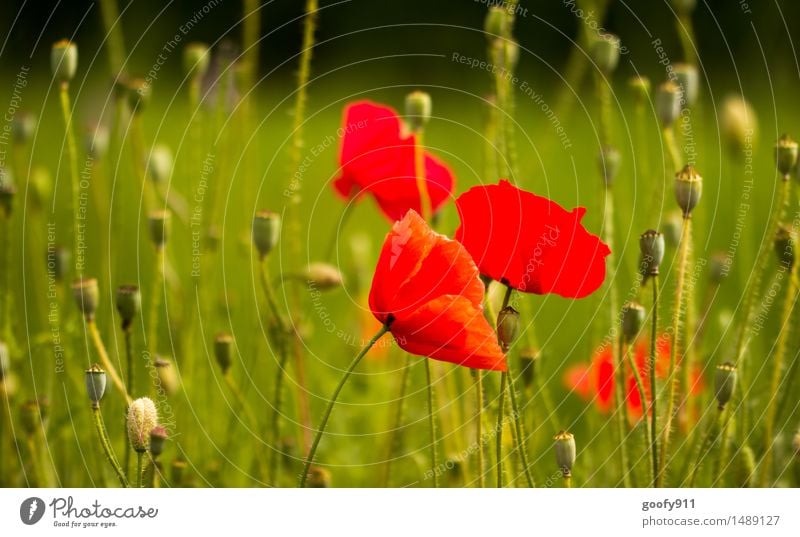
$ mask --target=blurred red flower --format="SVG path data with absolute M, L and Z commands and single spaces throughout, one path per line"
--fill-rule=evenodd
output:
M 343 138 L 339 155 L 340 174 L 333 184 L 335 191 L 347 199 L 367 193 L 372 195 L 383 213 L 392 221 L 400 220 L 409 209 L 419 212 L 421 207 L 419 190 L 417 186 L 415 166 L 415 136 L 403 132 L 401 120 L 392 108 L 367 101 L 359 101 L 345 107 L 343 123 L 340 133 Z M 430 205 L 435 212 L 451 195 L 455 182 L 453 173 L 444 163 L 425 151 L 425 176 Z
M 369 297 L 370 309 L 378 320 L 389 327 L 399 346 L 408 352 L 477 369 L 506 370 L 505 357 L 498 344 L 496 334 L 485 318 L 482 306 L 485 289 L 473 260 L 461 244 L 433 231 L 417 213 L 410 209 L 403 219 L 395 223 L 385 240 L 377 265 Z
M 564 297 L 579 298 L 589 295 L 602 285 L 606 275 L 605 258 L 610 252 L 609 247 L 596 236 L 589 233 L 580 222 L 586 210 L 581 207 L 568 211 L 549 199 L 521 190 L 504 179 L 496 185 L 473 187 L 456 200 L 461 222 L 455 236 L 468 250 L 483 274 L 523 292 L 539 294 L 555 293 Z

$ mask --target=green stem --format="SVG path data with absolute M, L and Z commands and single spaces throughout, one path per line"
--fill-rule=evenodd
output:
M 677 31 L 680 41 L 686 63 L 693 65 L 697 65 L 697 55 L 695 49 L 695 40 L 693 24 L 690 16 L 681 14 L 676 20 Z
M 115 457 L 111 448 L 110 442 L 104 424 L 100 410 L 99 405 L 95 405 L 92 409 L 96 431 L 100 440 L 103 451 L 109 463 L 112 467 L 120 483 L 124 487 L 128 487 L 128 481 L 123 471 Z
M 284 340 L 276 343 L 279 348 L 279 360 L 275 378 L 274 391 L 274 407 L 271 428 L 271 438 L 273 445 L 273 453 L 270 461 L 269 474 L 269 479 L 273 486 L 277 486 L 277 464 L 280 454 L 278 446 L 280 445 L 280 420 L 282 412 L 283 400 L 283 386 L 285 374 L 285 369 L 287 365 L 289 356 L 287 346 L 287 342 Z
M 653 434 L 650 423 L 648 419 L 647 397 L 642 376 L 632 354 L 628 350 L 623 355 L 623 359 L 627 361 L 633 372 L 636 387 L 641 401 L 643 414 L 642 419 L 643 420 L 644 442 L 644 446 L 652 446 L 653 438 Z M 649 465 L 650 469 L 650 484 L 654 483 L 655 477 L 654 470 L 655 464 Z
M 670 127 L 664 127 L 662 131 L 664 141 L 671 159 L 671 163 L 675 174 L 682 168 L 680 155 L 675 138 L 673 127 L 669 126 Z
M 143 456 L 144 452 L 137 450 L 137 488 L 144 488 L 143 473 Z
M 708 426 L 705 434 L 700 444 L 687 477 L 688 487 L 694 487 L 697 473 L 702 464 L 707 454 L 708 448 L 714 438 L 718 433 L 717 429 L 722 419 L 723 409 L 718 409 Z
M 60 87 L 60 99 L 61 107 L 67 140 L 68 154 L 69 159 L 73 216 L 71 234 L 73 238 L 73 250 L 72 254 L 75 264 L 76 278 L 81 278 L 83 274 L 81 259 L 83 257 L 79 249 L 79 228 L 80 181 L 78 169 L 77 149 L 72 126 L 72 113 L 69 94 L 69 87 L 68 83 L 62 83 Z
M 103 342 L 96 324 L 94 320 L 86 320 L 86 326 L 90 333 L 94 345 L 102 366 L 116 388 L 125 399 L 128 404 L 132 401 L 126 389 L 125 385 L 113 364 L 109 358 L 107 351 Z
M 650 396 L 651 440 L 651 455 L 653 479 L 653 487 L 658 485 L 659 468 L 658 455 L 657 400 L 656 367 L 656 358 L 658 331 L 658 315 L 659 299 L 658 276 L 653 274 L 652 279 L 653 299 L 652 320 L 651 337 L 648 364 L 650 383 Z
M 386 454 L 381 479 L 381 488 L 389 487 L 391 478 L 391 464 L 400 444 L 402 421 L 403 423 L 404 406 L 410 373 L 410 358 L 407 358 L 401 377 L 398 396 L 393 415 L 393 419 L 387 444 Z
M 109 54 L 109 60 L 112 76 L 116 76 L 123 66 L 125 57 L 124 48 L 124 40 L 121 25 L 121 21 L 115 0 L 100 0 L 100 7 L 105 33 L 108 37 L 107 41 Z
M 130 325 L 123 330 L 124 334 L 127 366 L 126 388 L 128 394 L 135 393 L 134 366 L 132 344 L 132 334 Z M 126 475 L 128 474 L 130 467 L 131 446 L 129 442 L 125 441 L 124 443 L 125 447 L 124 470 Z M 126 440 L 126 431 L 123 430 L 124 439 Z
M 344 385 L 354 370 L 366 354 L 382 336 L 389 331 L 389 327 L 384 325 L 370 340 L 364 348 L 357 355 L 350 364 L 339 382 L 330 399 L 310 448 L 299 483 L 300 488 L 304 488 L 306 483 L 311 464 L 314 460 L 318 446 L 323 435 L 334 406 Z
M 514 378 L 509 378 L 508 385 L 512 407 L 512 413 L 516 435 L 517 445 L 517 449 L 519 453 L 524 473 L 528 487 L 535 488 L 535 482 L 531 473 L 527 453 L 526 438 L 520 410 L 518 404 Z
M 438 478 L 439 468 L 438 464 L 437 445 L 437 433 L 436 422 L 434 412 L 434 397 L 430 363 L 429 359 L 424 358 L 427 384 L 427 395 L 428 419 L 431 447 L 431 462 L 433 470 L 433 487 L 437 489 L 439 485 Z
M 501 382 L 499 396 L 499 402 L 498 415 L 496 429 L 496 485 L 499 489 L 503 487 L 503 468 L 502 461 L 503 457 L 502 450 L 502 441 L 504 425 L 505 401 L 505 395 L 507 384 L 508 373 L 504 371 L 501 375 Z
M 151 298 L 148 319 L 148 346 L 151 356 L 155 357 L 158 350 L 158 326 L 161 292 L 161 288 L 164 281 L 163 277 L 164 251 L 162 247 L 157 247 L 155 251 L 154 268 L 155 268 L 152 285 Z
M 484 405 L 483 388 L 483 372 L 477 368 L 474 372 L 476 399 L 476 448 L 478 476 L 478 483 L 480 488 L 485 488 L 484 460 L 483 437 L 483 409 Z
M 614 363 L 616 373 L 615 392 L 615 419 L 617 426 L 617 433 L 620 450 L 621 465 L 623 474 L 623 483 L 626 488 L 632 487 L 631 477 L 632 473 L 629 463 L 626 438 L 626 430 L 628 417 L 625 402 L 625 392 L 624 387 L 625 379 L 623 358 L 627 354 L 625 350 L 625 341 L 623 337 L 619 337 L 619 346 L 617 356 L 617 362 Z

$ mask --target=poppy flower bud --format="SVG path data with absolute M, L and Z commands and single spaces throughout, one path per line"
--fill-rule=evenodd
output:
M 198 42 L 193 42 L 186 45 L 183 51 L 183 65 L 185 73 L 190 77 L 197 78 L 202 78 L 208 70 L 210 59 L 209 47 L 206 44 Z
M 147 167 L 150 176 L 153 182 L 158 184 L 168 182 L 172 174 L 174 161 L 172 153 L 168 146 L 161 144 L 157 144 L 152 149 Z
M 645 320 L 646 312 L 643 306 L 635 302 L 628 302 L 623 306 L 622 313 L 622 331 L 625 338 L 626 342 L 630 342 L 634 340 L 640 332 Z
M 726 362 L 717 366 L 714 379 L 715 394 L 720 410 L 730 401 L 735 388 L 737 377 L 737 370 L 735 365 L 730 362 Z
M 680 86 L 683 103 L 683 108 L 692 106 L 696 103 L 699 92 L 699 74 L 696 66 L 690 64 L 680 63 L 674 65 L 674 72 L 678 86 Z
M 85 373 L 85 383 L 88 397 L 91 403 L 93 408 L 99 408 L 99 403 L 102 399 L 106 390 L 107 378 L 105 371 L 97 364 L 93 364 Z
M 484 30 L 487 35 L 487 39 L 493 41 L 496 37 L 504 35 L 504 29 L 510 32 L 514 18 L 514 14 L 508 9 L 502 6 L 494 5 L 490 7 L 484 20 Z
M 774 246 L 778 261 L 790 269 L 793 266 L 795 258 L 794 256 L 795 234 L 791 227 L 782 224 L 778 227 L 774 241 Z
M 162 389 L 167 396 L 172 396 L 177 392 L 179 385 L 179 381 L 172 363 L 170 360 L 162 357 L 157 357 L 154 361 L 154 365 L 156 369 L 161 390 Z
M 719 115 L 722 134 L 726 140 L 730 150 L 738 154 L 742 152 L 749 147 L 753 147 L 757 138 L 758 128 L 757 116 L 750 103 L 740 96 L 733 95 L 726 98 L 721 105 Z
M 667 128 L 671 126 L 679 116 L 681 111 L 681 91 L 679 86 L 670 80 L 660 85 L 657 89 L 655 95 L 655 107 L 656 113 L 663 127 Z
M 25 111 L 18 111 L 14 116 L 11 126 L 12 130 L 12 137 L 15 143 L 22 145 L 28 143 L 32 138 L 35 133 L 37 125 L 37 119 L 35 115 Z
M 151 97 L 151 88 L 147 81 L 141 78 L 133 78 L 128 81 L 126 85 L 126 96 L 130 108 L 133 113 L 136 114 L 140 113 L 144 107 L 148 104 Z
M 602 72 L 606 74 L 612 73 L 616 68 L 619 62 L 620 54 L 620 40 L 618 36 L 609 33 L 599 34 L 592 46 L 591 52 L 593 61 Z
M 132 447 L 137 452 L 142 453 L 148 451 L 150 440 L 150 432 L 158 425 L 158 417 L 156 408 L 154 403 L 149 397 L 143 397 L 133 401 L 128 407 L 127 418 L 127 427 L 128 437 Z
M 170 223 L 170 215 L 168 211 L 162 210 L 151 211 L 148 220 L 149 228 L 151 239 L 156 249 L 161 250 L 166 243 L 169 235 Z
M 520 376 L 525 387 L 528 388 L 532 387 L 535 379 L 537 363 L 540 357 L 540 352 L 533 348 L 527 348 L 520 351 L 519 357 L 520 363 Z
M 97 280 L 94 278 L 82 278 L 75 281 L 72 285 L 73 296 L 79 309 L 82 313 L 87 321 L 93 321 L 99 301 L 99 292 Z
M 564 477 L 570 477 L 573 466 L 576 459 L 576 447 L 574 437 L 571 433 L 561 430 L 554 438 L 555 443 L 554 445 L 556 462 Z
M 798 143 L 792 139 L 789 135 L 783 134 L 779 139 L 776 145 L 776 162 L 777 170 L 786 181 L 796 167 L 798 160 Z
M 709 266 L 709 273 L 711 281 L 716 284 L 720 284 L 729 273 L 731 263 L 731 259 L 725 252 L 717 252 L 711 256 Z
M 663 233 L 653 230 L 648 230 L 640 236 L 640 241 L 641 263 L 640 269 L 643 276 L 653 276 L 659 274 L 660 265 L 664 257 L 665 245 Z
M 4 217 L 9 218 L 12 212 L 14 200 L 16 193 L 16 188 L 14 184 L 13 177 L 9 170 L 1 166 L 0 167 L 0 209 L 3 213 Z
M 613 146 L 606 145 L 602 147 L 598 156 L 598 162 L 605 185 L 609 187 L 613 185 L 615 179 L 619 171 L 621 159 L 619 151 Z
M 693 166 L 687 164 L 681 171 L 676 174 L 675 187 L 675 194 L 678 205 L 683 212 L 684 217 L 688 217 L 699 201 L 702 194 L 702 178 Z
M 127 330 L 130 327 L 133 320 L 139 312 L 141 308 L 141 294 L 138 286 L 132 285 L 124 285 L 117 288 L 116 305 L 121 318 L 121 325 L 123 330 Z
M 520 329 L 520 313 L 511 306 L 507 306 L 498 313 L 497 322 L 497 329 L 498 341 L 503 351 L 507 352 L 512 344 L 518 337 Z
M 640 103 L 648 102 L 651 89 L 651 83 L 648 77 L 642 76 L 633 76 L 629 81 L 629 86 L 633 94 L 635 100 Z
M 690 14 L 694 11 L 696 4 L 697 0 L 671 0 L 671 4 L 678 14 L 682 15 L 686 15 Z
M 102 159 L 107 152 L 109 144 L 109 132 L 106 126 L 101 123 L 97 123 L 87 127 L 84 136 L 84 146 L 87 154 L 93 158 L 98 159 Z
M 160 425 L 153 428 L 150 432 L 150 451 L 154 458 L 160 456 L 163 451 L 164 443 L 168 437 L 168 433 L 166 429 Z
M 59 82 L 63 84 L 68 84 L 74 77 L 77 69 L 78 57 L 78 53 L 77 46 L 69 40 L 65 39 L 55 43 L 52 47 L 50 56 L 51 68 L 54 78 Z
M 274 248 L 278 241 L 280 235 L 281 225 L 281 218 L 279 214 L 267 211 L 258 211 L 253 219 L 252 236 L 253 243 L 262 259 Z
M 7 375 L 9 371 L 10 367 L 10 355 L 9 350 L 7 345 L 4 341 L 0 341 L 0 379 L 4 379 Z
M 310 286 L 322 291 L 334 289 L 342 286 L 344 279 L 342 273 L 334 266 L 327 263 L 319 262 L 314 262 L 307 266 L 304 273 L 304 278 Z
M 42 415 L 42 411 L 38 400 L 29 400 L 22 403 L 20 410 L 20 422 L 23 432 L 28 436 L 34 435 L 41 427 L 44 420 Z
M 414 91 L 405 96 L 405 114 L 411 131 L 416 133 L 422 131 L 429 121 L 432 113 L 432 102 L 429 94 L 422 91 Z
M 215 337 L 214 344 L 214 352 L 216 360 L 220 367 L 223 375 L 227 373 L 232 363 L 233 347 L 233 339 L 231 335 L 227 333 L 220 333 Z
M 309 469 L 309 473 L 307 478 L 306 485 L 309 488 L 329 488 L 331 485 L 331 475 L 326 469 L 314 466 Z
M 71 257 L 70 251 L 60 246 L 56 246 L 51 248 L 48 248 L 46 258 L 48 273 L 52 274 L 53 278 L 59 282 L 63 281 L 64 277 L 68 273 Z

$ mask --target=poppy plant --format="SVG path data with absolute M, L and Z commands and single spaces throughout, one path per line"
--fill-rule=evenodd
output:
M 369 297 L 370 309 L 382 327 L 349 365 L 332 396 L 311 447 L 299 485 L 304 487 L 310 466 L 333 407 L 346 380 L 370 348 L 387 332 L 391 332 L 399 346 L 410 353 L 477 369 L 507 371 L 505 356 L 498 343 L 496 334 L 484 316 L 482 307 L 484 290 L 477 267 L 468 253 L 461 244 L 433 231 L 415 211 L 409 210 L 403 219 L 395 223 L 384 242 L 376 268 Z
M 611 253 L 608 246 L 596 236 L 588 232 L 580 222 L 586 211 L 580 207 L 568 211 L 551 200 L 520 189 L 503 179 L 498 184 L 474 187 L 459 197 L 456 201 L 461 223 L 454 237 L 462 243 L 473 257 L 482 274 L 523 292 L 538 294 L 554 293 L 567 298 L 583 298 L 601 286 L 606 276 L 605 257 Z
M 340 130 L 342 141 L 339 157 L 340 174 L 333 182 L 334 190 L 346 200 L 368 193 L 372 195 L 384 215 L 393 222 L 401 219 L 409 209 L 419 213 L 422 209 L 420 190 L 418 186 L 415 157 L 416 141 L 413 135 L 404 131 L 400 117 L 392 108 L 367 101 L 360 101 L 348 105 L 344 112 L 343 126 Z M 435 212 L 451 196 L 455 181 L 453 173 L 445 163 L 425 151 L 424 156 L 425 195 L 429 197 L 427 205 Z

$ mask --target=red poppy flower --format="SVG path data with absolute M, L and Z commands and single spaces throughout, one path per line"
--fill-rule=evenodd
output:
M 434 232 L 416 212 L 410 209 L 403 219 L 395 223 L 384 243 L 375 272 L 369 299 L 371 311 L 380 322 L 389 327 L 399 346 L 408 352 L 477 369 L 506 370 L 505 358 L 498 344 L 496 335 L 484 316 L 482 306 L 484 286 L 480 280 L 478 270 L 470 256 L 461 244 Z
M 345 109 L 342 129 L 343 137 L 339 156 L 340 176 L 333 182 L 334 190 L 346 199 L 366 193 L 373 196 L 384 214 L 393 222 L 402 218 L 410 208 L 418 213 L 421 209 L 420 196 L 416 178 L 415 157 L 415 139 L 413 135 L 403 133 L 401 120 L 392 108 L 367 101 L 361 101 L 348 105 Z M 425 151 L 425 178 L 430 205 L 435 212 L 450 196 L 454 187 L 454 174 L 444 163 Z
M 539 294 L 552 293 L 571 298 L 581 298 L 594 292 L 604 282 L 606 271 L 605 258 L 611 251 L 598 237 L 589 233 L 580 222 L 586 210 L 582 207 L 568 211 L 549 199 L 521 190 L 504 179 L 497 184 L 472 188 L 455 200 L 462 223 L 454 235 L 473 256 L 482 274 L 504 283 L 520 291 Z

